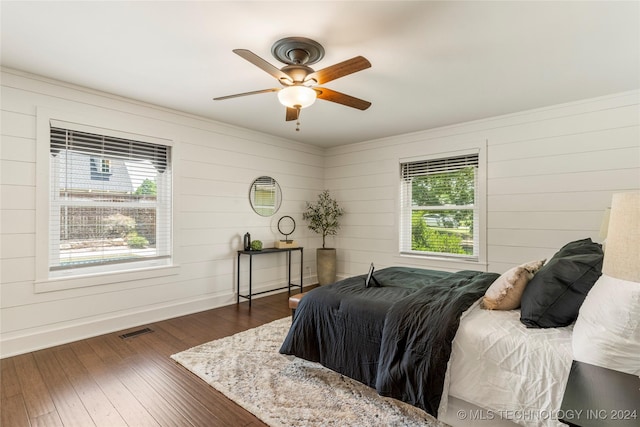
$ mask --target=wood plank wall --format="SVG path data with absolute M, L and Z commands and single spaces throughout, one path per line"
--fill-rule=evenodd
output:
M 291 215 L 297 220 L 296 239 L 306 247 L 304 267 L 305 284 L 315 282 L 315 250 L 321 241 L 307 230 L 300 216 L 306 200 L 314 200 L 318 192 L 327 187 L 347 210 L 341 231 L 329 244 L 338 248 L 339 276 L 363 274 L 372 260 L 380 268 L 393 264 L 454 270 L 468 268 L 501 272 L 524 261 L 552 256 L 559 247 L 571 240 L 586 237 L 597 239 L 602 215 L 614 192 L 640 189 L 640 161 L 639 92 L 624 93 L 324 150 L 76 86 L 4 68 L 2 72 L 2 124 L 0 186 L 0 308 L 1 356 L 7 356 L 197 311 L 234 303 L 236 253 L 245 232 L 266 242 L 279 238 L 274 224 L 280 215 Z M 181 271 L 175 276 L 34 294 L 36 231 L 36 107 L 111 115 L 168 133 L 175 141 L 179 155 L 176 166 L 178 187 L 175 231 L 177 244 L 175 255 Z M 469 266 L 398 257 L 398 159 L 426 155 L 476 145 L 486 147 L 486 264 Z M 251 180 L 262 174 L 276 177 L 284 192 L 283 206 L 275 218 L 261 218 L 252 212 L 246 197 Z M 281 259 L 255 258 L 261 290 L 285 281 L 284 255 Z
M 277 219 L 283 215 L 292 215 L 302 225 L 301 214 L 305 201 L 313 199 L 323 188 L 323 152 L 320 148 L 281 139 L 142 103 L 5 68 L 2 72 L 2 132 L 0 161 L 1 221 L 0 268 L 2 355 L 6 356 L 219 306 L 235 303 L 236 250 L 241 249 L 243 233 L 250 232 L 253 239 L 261 239 L 267 247 L 281 237 L 277 231 Z M 176 150 L 174 182 L 178 190 L 175 196 L 175 258 L 180 267 L 179 274 L 136 281 L 41 293 L 34 293 L 36 243 L 43 241 L 36 236 L 36 173 L 36 108 L 89 115 L 113 117 L 126 125 L 131 124 L 173 139 Z M 263 218 L 254 213 L 249 205 L 248 194 L 251 181 L 261 175 L 269 175 L 277 180 L 283 191 L 283 205 L 275 217 Z M 254 258 L 254 285 L 259 291 L 280 286 L 286 281 L 285 254 L 277 254 Z M 311 245 L 305 256 L 305 283 L 315 282 L 315 257 L 312 247 L 317 246 L 317 238 L 300 225 L 294 237 L 303 245 Z M 296 253 L 293 257 L 293 271 L 299 271 L 299 258 Z M 242 264 L 244 284 L 247 276 L 248 262 Z
M 428 268 L 453 269 L 466 268 L 502 272 L 513 266 L 531 260 L 551 257 L 562 245 L 572 240 L 589 237 L 599 242 L 598 233 L 605 208 L 609 206 L 612 193 L 640 189 L 640 92 L 634 91 L 560 105 L 415 133 L 329 149 L 326 154 L 325 182 L 345 208 L 344 226 L 335 240 L 339 255 L 339 270 L 342 276 L 363 274 L 372 260 L 379 267 L 401 264 Z M 449 151 L 486 144 L 487 178 L 486 210 L 487 214 L 486 265 L 451 264 L 398 256 L 398 223 L 399 159 Z

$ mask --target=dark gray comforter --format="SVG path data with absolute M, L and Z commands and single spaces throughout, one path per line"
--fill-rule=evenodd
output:
M 488 287 L 499 275 L 472 271 L 454 273 L 403 267 L 390 267 L 376 272 L 375 277 L 384 286 L 364 288 L 364 276 L 352 277 L 330 285 L 314 289 L 300 302 L 291 328 L 280 350 L 284 354 L 292 355 L 316 362 L 376 389 L 379 394 L 403 400 L 436 415 L 442 392 L 447 363 L 451 352 L 451 343 L 457 330 L 460 315 L 482 296 Z

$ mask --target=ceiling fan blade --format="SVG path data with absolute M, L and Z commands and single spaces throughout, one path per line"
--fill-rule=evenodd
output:
M 276 92 L 280 90 L 279 88 L 272 88 L 270 89 L 266 89 L 248 92 L 231 95 L 213 98 L 213 100 L 217 100 L 215 101 L 245 96 L 263 93 L 274 92 Z
M 323 69 L 319 70 L 308 75 L 305 80 L 307 81 L 312 79 L 317 81 L 317 84 L 322 84 L 371 67 L 371 63 L 365 58 L 361 56 L 358 56 L 353 58 L 333 65 Z
M 370 102 L 326 88 L 318 87 L 313 88 L 317 93 L 317 98 L 341 104 L 350 107 L 362 110 L 365 110 L 371 106 Z
M 265 71 L 280 81 L 287 82 L 291 84 L 293 83 L 293 79 L 279 69 L 257 55 L 250 51 L 245 49 L 234 49 L 233 52 Z
M 294 108 L 291 108 L 287 107 L 286 110 L 286 121 L 290 121 L 297 120 L 299 116 L 299 110 Z

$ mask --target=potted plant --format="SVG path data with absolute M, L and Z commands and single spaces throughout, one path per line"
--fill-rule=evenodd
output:
M 317 271 L 317 277 L 320 285 L 334 283 L 336 279 L 336 248 L 326 248 L 326 237 L 330 235 L 336 235 L 339 228 L 339 218 L 344 214 L 344 210 L 339 206 L 336 200 L 332 198 L 328 190 L 325 190 L 319 194 L 316 203 L 306 203 L 306 208 L 302 216 L 304 220 L 308 222 L 308 228 L 317 233 L 322 235 L 322 248 L 318 248 L 316 253 Z

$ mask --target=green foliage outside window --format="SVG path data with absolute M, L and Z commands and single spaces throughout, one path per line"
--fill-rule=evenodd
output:
M 137 232 L 134 231 L 127 236 L 127 245 L 132 248 L 141 249 L 147 247 L 149 244 L 148 240 L 143 236 L 138 235 Z
M 454 254 L 473 255 L 474 214 L 473 209 L 475 194 L 475 171 L 472 166 L 455 171 L 413 177 L 411 186 L 412 196 L 411 249 L 417 251 Z
M 451 229 L 443 227 L 433 227 L 428 225 L 424 218 L 426 211 L 414 211 L 412 214 L 412 250 L 430 252 L 473 255 L 473 247 L 465 244 L 472 236 L 468 229 L 464 229 L 460 233 L 460 228 L 456 229 Z
M 147 178 L 141 183 L 141 185 L 135 190 L 134 194 L 137 195 L 149 195 L 156 196 L 157 194 L 157 187 L 156 182 Z
M 475 168 L 471 167 L 467 167 L 454 172 L 431 174 L 414 177 L 412 183 L 412 205 L 423 206 L 467 205 L 474 203 L 475 189 L 475 179 L 474 174 Z

